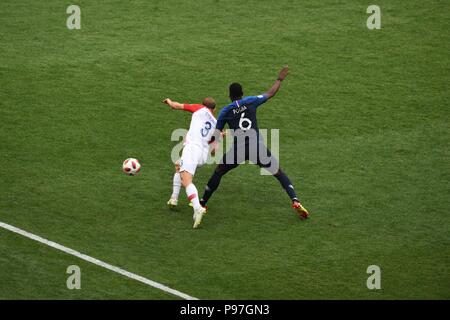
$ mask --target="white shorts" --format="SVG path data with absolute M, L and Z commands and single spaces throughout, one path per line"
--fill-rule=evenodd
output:
M 183 147 L 182 155 L 180 161 L 180 172 L 186 171 L 194 175 L 195 175 L 196 168 L 201 166 L 206 163 L 208 154 L 208 149 L 202 147 L 195 144 L 188 143 Z

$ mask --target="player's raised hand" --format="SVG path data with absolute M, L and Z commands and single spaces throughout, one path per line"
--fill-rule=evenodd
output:
M 162 101 L 163 103 L 168 105 L 173 109 L 179 110 L 183 110 L 184 108 L 183 104 L 181 104 L 175 101 L 173 101 L 169 98 L 167 98 Z
M 168 98 L 167 98 L 162 101 L 163 103 L 168 105 L 171 106 L 172 102 L 172 100 Z
M 281 83 L 287 76 L 289 72 L 289 68 L 286 64 L 280 71 L 277 79 L 270 89 L 265 93 L 265 94 L 268 100 L 275 96 L 279 89 L 280 89 Z
M 287 65 L 283 67 L 280 72 L 278 78 L 278 80 L 282 81 L 286 78 L 289 73 L 289 68 Z

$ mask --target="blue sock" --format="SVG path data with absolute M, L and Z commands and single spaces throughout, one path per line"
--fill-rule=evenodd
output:
M 283 171 L 279 170 L 277 174 L 274 175 L 278 180 L 292 201 L 298 201 L 298 200 L 294 187 L 291 182 L 287 176 Z

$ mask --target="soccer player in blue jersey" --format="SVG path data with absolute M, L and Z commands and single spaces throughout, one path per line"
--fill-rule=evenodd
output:
M 238 83 L 231 84 L 229 88 L 229 97 L 232 103 L 222 109 L 217 120 L 215 139 L 218 139 L 220 133 L 227 123 L 233 136 L 233 144 L 229 151 L 225 154 L 209 180 L 200 203 L 205 207 L 208 201 L 214 192 L 218 187 L 222 178 L 226 173 L 235 168 L 242 162 L 249 160 L 270 172 L 280 183 L 292 201 L 292 207 L 298 212 L 300 219 L 306 219 L 310 213 L 301 205 L 291 182 L 287 176 L 280 168 L 277 160 L 265 145 L 263 139 L 259 133 L 256 114 L 258 107 L 276 95 L 281 86 L 281 82 L 287 77 L 289 70 L 286 65 L 281 70 L 277 79 L 271 88 L 264 94 L 257 96 L 251 96 L 243 97 L 243 93 L 242 86 Z

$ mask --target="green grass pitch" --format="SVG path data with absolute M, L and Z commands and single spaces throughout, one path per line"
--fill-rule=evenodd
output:
M 381 7 L 381 30 L 369 30 L 366 26 L 368 1 L 335 1 L 140 0 L 76 1 L 81 9 L 81 30 L 66 29 L 68 1 L 1 0 L 0 11 L 0 220 L 202 299 L 450 299 L 450 137 L 449 122 L 450 26 L 448 1 L 375 1 Z M 235 80 L 242 83 L 247 94 L 259 94 L 269 88 L 283 64 L 288 64 L 292 70 L 277 96 L 258 110 L 259 127 L 280 129 L 280 162 L 312 215 L 310 221 L 299 221 L 278 182 L 270 176 L 261 176 L 257 167 L 245 164 L 227 175 L 209 204 L 210 209 L 200 230 L 192 230 L 192 215 L 183 192 L 179 212 L 169 212 L 165 204 L 171 192 L 172 171 L 170 134 L 175 128 L 188 128 L 189 114 L 170 110 L 160 102 L 165 97 L 197 103 L 205 96 L 214 96 L 221 107 L 227 104 L 227 85 Z M 0 299 L 171 299 L 177 298 L 0 228 Z M 66 289 L 66 267 L 78 264 L 82 273 L 82 290 Z M 143 166 L 140 176 L 129 177 L 120 172 L 123 159 L 130 157 L 140 158 Z M 380 265 L 382 290 L 369 290 L 366 285 L 368 265 Z M 195 182 L 201 194 L 214 166 L 199 168 Z

